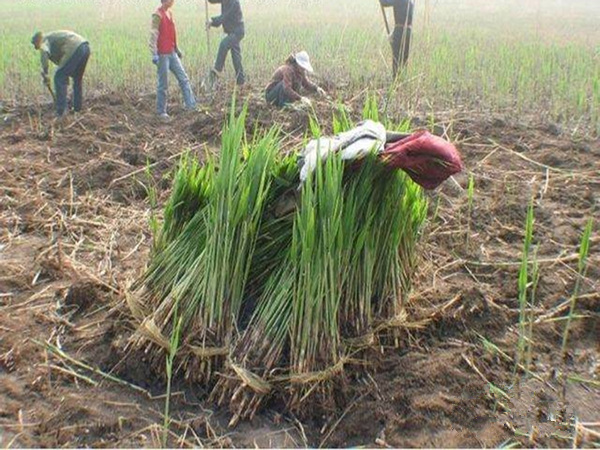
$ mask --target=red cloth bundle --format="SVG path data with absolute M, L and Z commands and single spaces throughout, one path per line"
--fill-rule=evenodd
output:
M 463 170 L 464 167 L 458 150 L 449 142 L 426 131 L 419 131 L 399 141 L 386 146 L 380 157 L 384 163 L 393 168 L 405 170 L 414 182 L 426 189 L 435 189 L 449 177 Z

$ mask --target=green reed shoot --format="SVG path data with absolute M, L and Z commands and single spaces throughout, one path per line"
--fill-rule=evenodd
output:
M 153 249 L 156 245 L 156 238 L 159 227 L 158 220 L 156 216 L 156 209 L 158 204 L 156 187 L 153 179 L 149 160 L 147 160 L 145 169 L 146 181 L 147 181 L 144 187 L 146 191 L 150 207 L 150 212 L 149 225 L 152 232 L 153 240 Z
M 529 257 L 533 234 L 534 216 L 533 199 L 531 199 L 528 209 L 525 226 L 525 233 L 522 257 L 518 279 L 518 284 L 519 324 L 519 336 L 517 346 L 517 355 L 515 359 L 515 375 L 519 365 L 522 364 L 524 356 L 527 350 L 527 346 L 531 344 L 527 333 L 528 330 L 526 324 L 527 319 L 528 299 L 529 269 Z
M 470 173 L 468 182 L 467 191 L 468 202 L 467 209 L 467 219 L 466 242 L 468 248 L 470 238 L 471 228 L 471 217 L 473 204 L 474 194 L 474 178 L 472 173 Z
M 587 260 L 589 252 L 590 242 L 593 225 L 593 219 L 590 218 L 588 221 L 583 233 L 579 251 L 578 264 L 578 275 L 576 279 L 575 287 L 572 295 L 570 299 L 570 306 L 566 324 L 564 329 L 561 350 L 562 357 L 565 358 L 566 354 L 568 339 L 571 323 L 573 318 L 577 300 L 579 293 L 581 280 L 584 278 L 587 270 Z
M 181 327 L 182 323 L 182 319 L 180 316 L 170 338 L 168 353 L 166 356 L 166 364 L 165 368 L 167 377 L 167 389 L 165 397 L 164 419 L 163 426 L 162 446 L 166 449 L 170 422 L 170 405 L 172 381 L 173 370 L 173 366 L 176 355 L 179 348 Z M 177 317 L 177 313 L 175 311 L 175 317 Z
M 526 370 L 530 369 L 532 360 L 533 344 L 533 333 L 534 313 L 536 293 L 539 280 L 539 266 L 537 258 L 537 246 L 533 250 L 530 292 L 530 312 L 528 320 L 529 329 L 528 330 L 528 338 L 529 342 L 527 348 L 525 366 Z

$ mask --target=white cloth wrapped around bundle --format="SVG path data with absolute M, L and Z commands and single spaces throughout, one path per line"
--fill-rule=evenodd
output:
M 383 124 L 369 120 L 362 122 L 356 127 L 346 132 L 341 133 L 333 137 L 325 137 L 311 140 L 303 150 L 301 154 L 301 163 L 300 178 L 301 182 L 305 181 L 309 173 L 314 172 L 318 159 L 324 159 L 331 153 L 340 152 L 342 160 L 352 160 L 364 157 L 371 152 L 379 153 L 383 151 L 386 140 L 386 131 Z

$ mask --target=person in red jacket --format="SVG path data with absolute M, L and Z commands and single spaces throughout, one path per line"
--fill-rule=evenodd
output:
M 310 92 L 318 93 L 319 95 L 326 96 L 325 91 L 308 79 L 307 74 L 314 72 L 308 55 L 306 51 L 302 51 L 289 56 L 284 65 L 280 66 L 275 72 L 265 90 L 265 98 L 268 103 L 278 107 L 282 107 L 300 100 L 304 104 L 311 105 L 310 99 L 298 93 L 302 88 Z
M 157 113 L 162 120 L 167 121 L 171 118 L 167 113 L 168 74 L 170 70 L 178 80 L 184 99 L 186 110 L 192 110 L 196 109 L 196 101 L 192 91 L 190 81 L 181 62 L 183 55 L 177 44 L 177 34 L 172 14 L 170 10 L 175 0 L 161 0 L 161 5 L 152 16 L 152 26 L 149 44 L 152 54 L 152 61 L 157 67 L 158 82 L 157 89 Z

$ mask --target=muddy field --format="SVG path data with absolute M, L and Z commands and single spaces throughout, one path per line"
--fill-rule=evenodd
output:
M 420 263 L 408 310 L 409 322 L 397 348 L 377 348 L 364 356 L 365 369 L 340 386 L 335 410 L 310 407 L 299 418 L 288 414 L 275 401 L 256 418 L 228 429 L 228 412 L 208 402 L 203 387 L 177 379 L 172 407 L 171 446 L 251 447 L 256 446 L 480 447 L 517 446 L 600 446 L 600 294 L 600 244 L 596 230 L 592 236 L 589 266 L 577 307 L 568 357 L 563 364 L 559 352 L 565 317 L 577 275 L 577 253 L 582 230 L 589 217 L 600 218 L 600 141 L 567 131 L 554 124 L 516 121 L 514 117 L 473 114 L 449 118 L 439 115 L 435 132 L 452 137 L 475 181 L 474 207 L 469 212 L 466 189 L 468 174 L 461 174 L 430 195 L 430 218 L 419 249 Z M 162 202 L 169 195 L 169 174 L 184 149 L 202 155 L 216 151 L 229 100 L 218 101 L 199 113 L 174 112 L 175 121 L 170 126 L 155 122 L 152 97 L 133 98 L 117 94 L 92 99 L 87 112 L 54 126 L 50 107 L 3 110 L 0 134 L 0 445 L 16 447 L 159 447 L 166 381 L 144 361 L 144 355 L 131 353 L 126 344 L 133 330 L 127 299 L 130 286 L 143 271 L 150 247 L 148 186 L 156 190 Z M 540 274 L 533 330 L 533 371 L 515 378 L 513 371 L 518 328 L 517 282 L 528 199 L 535 197 L 535 237 Z M 286 152 L 301 144 L 309 118 L 304 111 L 272 111 L 255 93 L 244 93 L 249 103 L 249 127 L 282 124 Z M 333 107 L 326 103 L 316 106 L 320 119 L 329 123 Z M 363 100 L 360 96 L 344 101 L 356 119 Z M 427 122 L 414 117 L 414 129 Z

